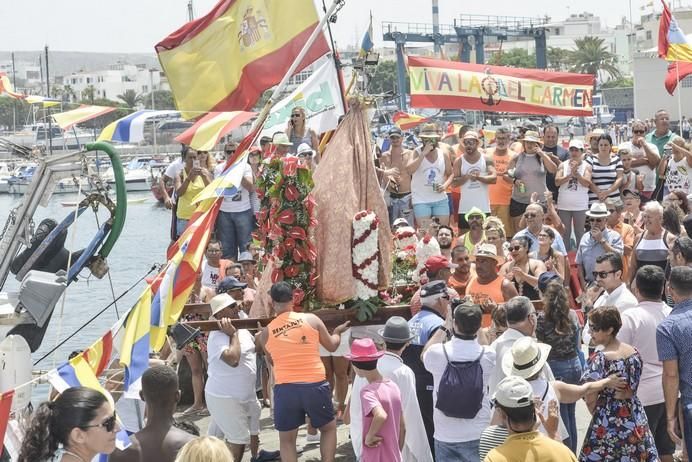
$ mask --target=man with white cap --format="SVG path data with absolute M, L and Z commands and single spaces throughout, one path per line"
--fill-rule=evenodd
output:
M 534 392 L 530 384 L 524 378 L 511 376 L 504 379 L 498 384 L 498 388 L 494 395 L 494 401 L 497 410 L 509 432 L 509 436 L 506 442 L 489 452 L 483 462 L 576 462 L 577 458 L 566 446 L 535 431 L 537 420 L 534 402 Z
M 607 219 L 610 214 L 606 205 L 601 202 L 594 202 L 586 213 L 587 218 L 591 224 L 591 229 L 589 233 L 584 234 L 579 244 L 576 256 L 576 262 L 578 269 L 579 281 L 584 291 L 589 283 L 597 281 L 594 274 L 597 258 L 609 252 L 613 252 L 622 255 L 624 249 L 624 245 L 621 236 L 615 231 L 607 228 Z
M 404 364 L 401 355 L 413 338 L 406 320 L 399 316 L 393 316 L 387 320 L 385 327 L 378 332 L 385 343 L 386 350 L 383 356 L 379 358 L 377 368 L 383 377 L 390 379 L 399 387 L 401 395 L 404 420 L 406 424 L 406 438 L 402 454 L 402 460 L 413 462 L 432 462 L 433 458 L 427 439 L 418 401 L 416 397 L 415 376 L 411 368 Z M 349 412 L 351 417 L 349 426 L 352 446 L 358 460 L 362 450 L 362 431 L 360 391 L 367 382 L 364 378 L 357 376 L 353 382 Z
M 212 418 L 225 437 L 235 461 L 241 461 L 246 445 L 250 445 L 253 460 L 274 460 L 267 457 L 271 455 L 265 451 L 258 452 L 259 444 L 259 421 L 261 408 L 255 393 L 256 369 L 256 350 L 254 337 L 248 330 L 235 328 L 230 320 L 239 318 L 240 306 L 228 293 L 222 293 L 211 299 L 210 304 L 213 318 L 217 320 L 219 330 L 210 331 L 207 343 L 208 365 L 208 377 L 205 388 L 206 402 Z M 270 454 L 275 457 L 279 454 Z
M 469 225 L 464 216 L 473 209 L 477 209 L 486 214 L 490 214 L 490 206 L 488 185 L 496 183 L 497 177 L 492 156 L 482 154 L 479 150 L 479 137 L 477 132 L 470 130 L 463 135 L 464 153 L 455 160 L 452 169 L 452 174 L 445 183 L 445 189 L 450 186 L 461 186 L 461 197 L 458 211 L 458 224 L 460 233 L 469 229 Z
M 578 246 L 584 233 L 584 227 L 588 205 L 588 194 L 591 176 L 591 166 L 584 159 L 584 146 L 582 140 L 571 140 L 569 146 L 569 157 L 559 165 L 555 178 L 555 182 L 559 189 L 559 194 L 557 200 L 557 209 L 560 219 L 564 225 L 565 230 L 562 236 L 567 248 L 571 248 L 571 236 L 573 228 Z

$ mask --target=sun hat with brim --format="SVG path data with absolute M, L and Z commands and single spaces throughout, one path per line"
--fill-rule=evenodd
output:
M 506 408 L 524 408 L 534 405 L 533 396 L 533 390 L 531 384 L 521 377 L 513 376 L 508 376 L 498 383 L 493 399 L 499 405 Z
M 504 355 L 502 361 L 502 370 L 506 376 L 514 375 L 526 379 L 538 374 L 547 362 L 549 353 L 552 347 L 547 344 L 537 342 L 534 338 L 526 336 L 516 340 L 512 346 L 511 351 Z
M 470 258 L 471 262 L 475 262 L 477 257 L 482 257 L 495 259 L 498 264 L 504 264 L 504 257 L 497 255 L 497 250 L 496 246 L 492 244 L 485 243 L 476 246 Z
M 406 320 L 400 316 L 392 316 L 387 321 L 384 328 L 378 330 L 378 333 L 383 340 L 387 342 L 398 343 L 404 343 L 413 339 L 415 335 L 411 335 L 410 329 Z
M 221 311 L 225 308 L 237 305 L 237 301 L 230 296 L 226 292 L 221 294 L 217 295 L 210 300 L 210 304 L 212 315 L 215 315 Z
M 272 144 L 275 145 L 289 146 L 293 146 L 293 144 L 285 133 L 278 133 L 273 136 L 272 140 Z
M 530 130 L 528 130 L 520 140 L 521 141 L 535 142 L 536 143 L 543 144 L 543 143 L 539 136 L 538 132 Z
M 371 338 L 362 338 L 354 341 L 351 345 L 351 349 L 350 353 L 345 354 L 344 357 L 353 362 L 363 362 L 376 360 L 384 355 L 384 351 L 377 350 L 375 343 Z
M 419 134 L 419 138 L 440 138 L 437 128 L 435 124 L 427 123 L 429 124 L 424 124 Z
M 601 202 L 594 202 L 590 207 L 590 209 L 586 212 L 586 216 L 594 218 L 607 218 L 610 214 L 605 203 Z
M 301 143 L 298 147 L 296 151 L 296 155 L 299 156 L 303 155 L 311 157 L 314 153 L 314 151 L 309 144 L 305 143 Z
M 477 207 L 472 207 L 464 216 L 465 220 L 468 222 L 471 216 L 478 215 L 479 215 L 483 218 L 485 218 L 485 213 Z
M 605 134 L 605 131 L 602 129 L 595 129 L 588 133 L 585 137 L 585 142 L 589 142 L 591 138 L 596 137 L 600 137 L 600 136 Z

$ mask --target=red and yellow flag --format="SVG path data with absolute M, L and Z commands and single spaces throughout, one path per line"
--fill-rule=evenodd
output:
M 239 111 L 232 111 L 230 112 L 210 112 L 200 119 L 192 126 L 176 137 L 175 140 L 181 143 L 186 144 L 196 150 L 203 151 L 208 151 L 212 150 L 220 138 L 227 134 L 232 130 L 251 120 L 257 114 L 253 112 Z
M 395 124 L 398 127 L 402 130 L 408 130 L 413 128 L 429 120 L 429 118 L 418 115 L 406 113 L 407 112 L 398 111 L 392 116 L 392 120 Z
M 668 5 L 662 0 L 663 7 L 663 11 L 660 18 L 659 29 L 658 51 L 660 57 L 668 61 L 692 62 L 692 43 L 688 39 L 680 28 Z
M 0 95 L 6 93 L 11 97 L 17 99 L 22 99 L 26 97 L 20 93 L 16 93 L 10 80 L 6 73 L 0 71 Z
M 199 116 L 199 112 L 245 110 L 250 109 L 265 90 L 279 83 L 299 53 L 319 21 L 313 0 L 272 1 L 254 0 L 221 0 L 207 15 L 188 23 L 158 43 L 155 48 L 172 90 L 178 109 L 190 117 Z M 298 67 L 299 71 L 329 51 L 329 47 L 322 33 Z

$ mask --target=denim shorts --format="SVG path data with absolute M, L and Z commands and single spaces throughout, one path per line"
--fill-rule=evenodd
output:
M 274 420 L 276 431 L 292 431 L 305 424 L 305 416 L 310 417 L 312 427 L 320 428 L 334 420 L 334 413 L 331 389 L 327 381 L 312 383 L 298 383 L 276 384 L 274 388 Z
M 443 442 L 436 440 L 434 441 L 435 449 L 435 460 L 438 462 L 474 462 L 479 460 L 479 446 L 480 440 L 475 440 L 463 442 L 451 443 Z
M 435 202 L 414 204 L 413 206 L 414 216 L 417 218 L 428 218 L 434 216 L 449 216 L 450 213 L 448 200 L 446 198 Z

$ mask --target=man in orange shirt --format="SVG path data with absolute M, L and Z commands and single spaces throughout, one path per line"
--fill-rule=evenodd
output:
M 616 232 L 621 236 L 623 243 L 623 280 L 628 281 L 628 271 L 630 259 L 633 249 L 635 237 L 635 230 L 630 224 L 624 223 L 623 215 L 624 209 L 624 202 L 619 198 L 607 198 L 605 203 L 610 214 L 606 220 L 608 228 Z
M 321 460 L 331 462 L 335 460 L 337 437 L 332 398 L 332 392 L 326 379 L 325 369 L 320 357 L 319 344 L 332 353 L 340 346 L 341 333 L 348 329 L 348 321 L 336 327 L 331 335 L 321 319 L 310 313 L 297 313 L 293 311 L 293 288 L 285 281 L 274 283 L 269 292 L 276 317 L 260 332 L 258 342 L 267 354 L 267 359 L 272 365 L 275 379 L 274 394 L 274 419 L 275 427 L 279 432 L 281 457 L 283 462 L 297 462 L 296 441 L 299 427 L 304 424 L 306 415 L 310 418 L 311 425 L 319 429 L 321 434 L 320 441 Z
M 458 245 L 453 248 L 451 253 L 452 263 L 457 265 L 457 266 L 449 277 L 447 282 L 449 287 L 455 290 L 461 296 L 465 295 L 466 288 L 471 278 L 476 275 L 471 268 L 469 250 L 463 245 Z
M 500 218 L 505 228 L 505 232 L 507 236 L 513 236 L 514 232 L 509 212 L 509 208 L 513 184 L 505 175 L 511 158 L 513 154 L 509 149 L 510 137 L 510 131 L 505 127 L 501 127 L 496 130 L 495 147 L 490 148 L 486 151 L 488 155 L 492 157 L 497 175 L 497 181 L 493 184 L 489 184 L 489 195 L 491 214 Z

